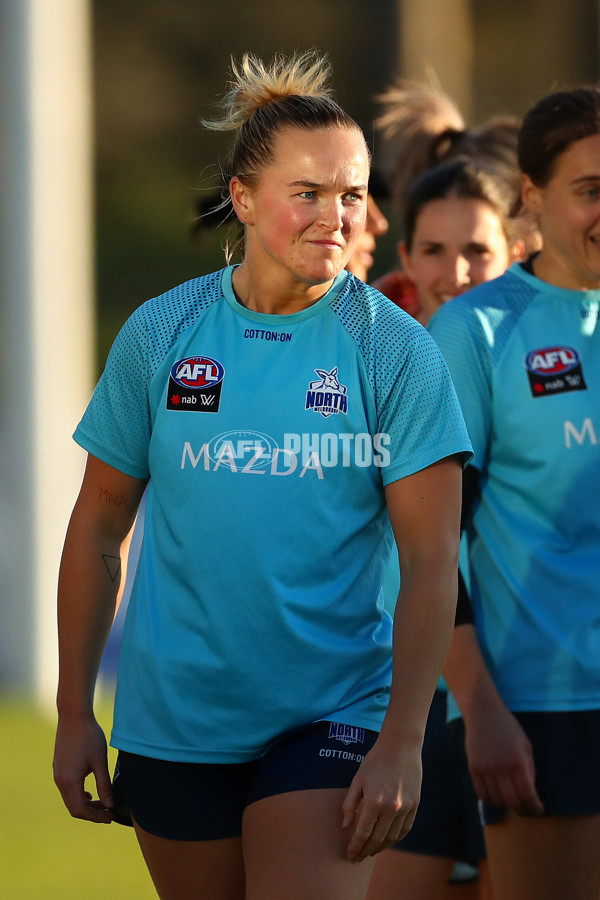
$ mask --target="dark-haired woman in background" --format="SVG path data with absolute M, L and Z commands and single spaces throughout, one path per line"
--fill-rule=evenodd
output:
M 409 192 L 404 219 L 404 238 L 398 248 L 404 271 L 416 285 L 419 302 L 418 320 L 426 325 L 442 304 L 476 286 L 501 275 L 512 261 L 524 252 L 519 230 L 511 216 L 513 196 L 506 184 L 484 165 L 462 159 L 438 166 L 417 179 Z
M 390 186 L 390 193 L 401 221 L 405 221 L 408 197 L 414 182 L 431 169 L 450 161 L 467 160 L 485 167 L 492 175 L 501 192 L 515 202 L 519 196 L 520 176 L 517 158 L 517 138 L 520 120 L 511 116 L 494 116 L 479 126 L 468 126 L 456 105 L 437 85 L 401 79 L 376 99 L 383 109 L 375 124 L 381 135 L 377 161 Z M 406 270 L 406 258 L 400 253 L 403 269 L 392 271 L 378 278 L 374 286 L 420 321 L 427 320 L 432 313 L 421 309 L 420 302 L 414 291 L 414 283 Z M 511 214 L 511 230 L 517 228 L 523 252 L 529 253 L 539 248 L 539 237 L 534 219 L 525 211 L 521 211 L 513 223 Z
M 415 181 L 408 194 L 404 222 L 405 239 L 399 248 L 404 270 L 416 286 L 420 321 L 425 325 L 441 305 L 473 288 L 502 274 L 523 250 L 518 229 L 510 216 L 514 198 L 507 185 L 488 168 L 466 160 L 455 160 L 431 169 Z M 400 895 L 406 900 L 446 900 L 491 897 L 484 861 L 485 851 L 482 828 L 479 821 L 476 796 L 469 775 L 464 748 L 464 736 L 446 727 L 446 691 L 443 682 L 436 692 L 429 717 L 423 752 L 423 786 L 421 802 L 412 831 L 396 847 L 381 854 L 377 861 L 368 896 L 374 900 L 393 900 Z M 448 885 L 456 862 L 474 863 L 472 870 L 478 882 Z M 392 607 L 398 592 L 399 570 L 393 558 L 384 583 L 384 595 Z

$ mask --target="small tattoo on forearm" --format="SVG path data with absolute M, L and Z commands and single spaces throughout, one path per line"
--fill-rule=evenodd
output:
M 121 569 L 121 558 L 103 554 L 102 557 L 107 570 L 113 584 L 119 577 Z
M 99 491 L 99 500 L 100 500 L 106 503 L 110 503 L 115 506 L 119 507 L 125 505 L 125 495 L 114 495 L 111 491 L 100 486 Z

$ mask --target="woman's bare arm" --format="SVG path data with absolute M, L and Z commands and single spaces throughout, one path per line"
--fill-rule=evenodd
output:
M 82 486 L 69 523 L 60 567 L 58 596 L 59 678 L 57 701 L 59 717 L 54 760 L 54 777 L 66 805 L 73 816 L 100 822 L 110 822 L 110 815 L 106 810 L 112 803 L 106 756 L 106 742 L 93 714 L 94 688 L 103 650 L 114 618 L 121 573 L 121 545 L 131 529 L 145 485 L 144 481 L 129 476 L 89 455 Z M 90 772 L 94 774 L 100 801 L 93 801 L 84 790 L 84 779 Z

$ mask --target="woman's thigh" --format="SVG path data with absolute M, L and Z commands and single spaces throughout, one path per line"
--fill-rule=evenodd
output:
M 462 888 L 451 888 L 448 883 L 453 867 L 453 860 L 422 854 L 400 852 L 394 849 L 384 851 L 377 856 L 373 875 L 369 887 L 368 900 L 447 900 L 449 894 L 459 900 Z
M 485 832 L 491 881 L 496 900 L 598 900 L 600 889 L 600 815 L 588 816 L 558 816 L 524 817 L 509 811 L 501 822 L 486 826 Z
M 147 832 L 134 823 L 137 838 L 158 895 L 163 900 L 245 900 L 245 877 L 240 838 L 202 841 L 184 841 L 161 838 Z
M 317 885 L 314 895 L 304 888 L 296 895 L 301 898 L 359 900 L 364 897 L 372 863 L 358 864 L 349 862 L 344 855 L 351 834 L 342 832 L 342 802 L 362 760 L 377 738 L 377 733 L 362 728 L 321 721 L 282 736 L 263 756 L 251 763 L 228 765 L 181 763 L 156 760 L 121 752 L 114 787 L 120 813 L 130 812 L 148 868 L 161 898 L 168 900 L 237 900 L 244 897 L 244 866 L 252 865 L 252 896 L 293 898 L 292 884 L 301 878 Z M 281 880 L 278 873 L 289 873 L 291 881 Z M 269 848 L 277 842 L 277 854 Z
M 296 791 L 274 795 L 254 802 L 246 808 L 243 820 L 242 842 L 246 874 L 246 900 L 360 900 L 364 900 L 375 859 L 368 859 L 358 863 L 350 861 L 345 855 L 350 838 L 350 829 L 342 829 L 342 805 L 347 789 L 332 788 Z

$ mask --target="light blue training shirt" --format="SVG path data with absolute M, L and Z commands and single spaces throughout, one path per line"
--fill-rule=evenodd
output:
M 149 479 L 143 541 L 125 625 L 119 671 L 112 742 L 117 748 L 165 760 L 232 763 L 257 758 L 279 734 L 320 719 L 378 730 L 386 710 L 391 676 L 391 618 L 384 613 L 380 589 L 392 542 L 383 486 L 412 474 L 449 455 L 471 452 L 465 427 L 445 363 L 427 331 L 374 290 L 343 271 L 323 299 L 293 315 L 261 315 L 240 305 L 232 289 L 232 268 L 187 282 L 140 307 L 126 323 L 113 345 L 105 371 L 74 437 L 89 452 L 132 477 Z
M 479 641 L 494 680 L 507 706 L 514 711 L 562 711 L 600 708 L 600 329 L 598 325 L 600 291 L 573 291 L 546 284 L 516 264 L 501 277 L 452 300 L 438 311 L 428 326 L 449 365 L 474 449 L 473 465 L 481 472 L 481 491 L 468 532 L 470 560 L 470 587 Z

